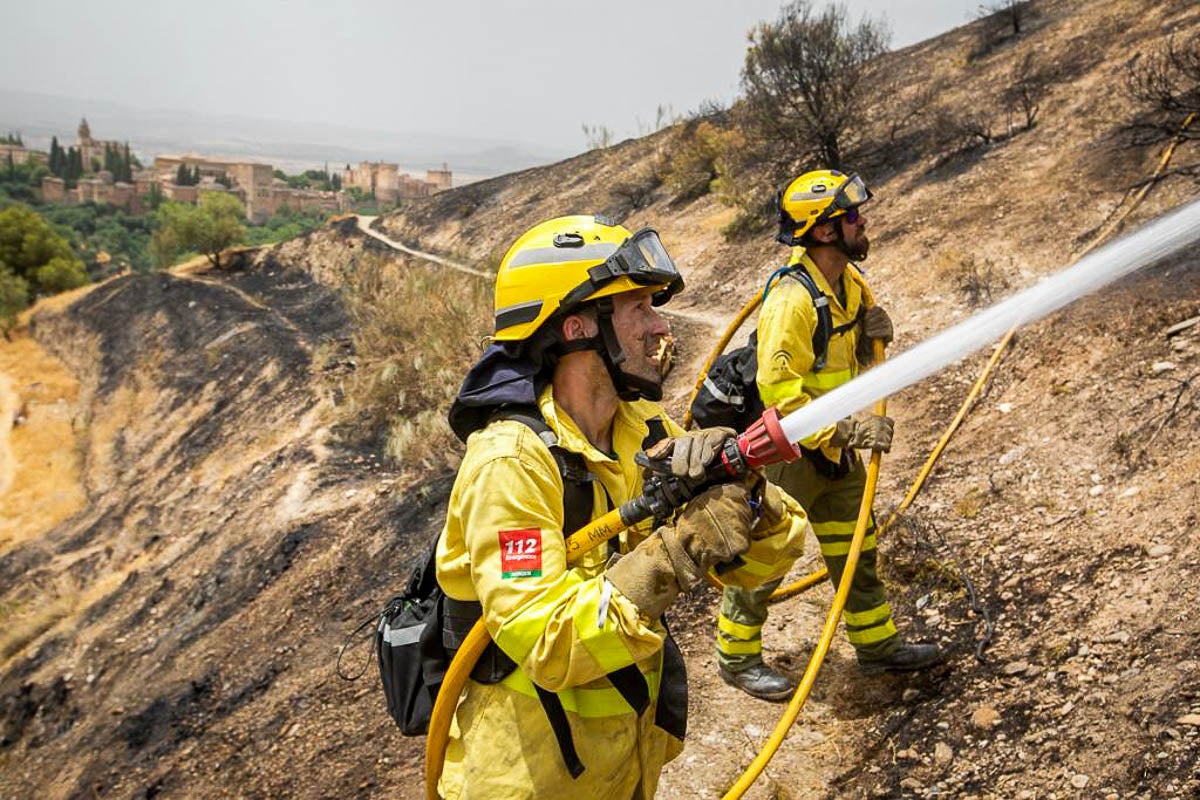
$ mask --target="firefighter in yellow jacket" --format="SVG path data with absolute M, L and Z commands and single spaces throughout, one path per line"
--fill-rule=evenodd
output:
M 779 196 L 780 242 L 793 247 L 788 269 L 768 290 L 757 324 L 757 383 L 763 404 L 787 414 L 852 379 L 871 359 L 871 338 L 892 341 L 892 323 L 881 306 L 867 306 L 868 289 L 855 263 L 866 258 L 869 248 L 866 216 L 860 208 L 872 195 L 858 176 L 820 169 L 795 178 Z M 800 503 L 807 512 L 834 585 L 841 579 L 865 486 L 866 471 L 856 449 L 890 450 L 893 426 L 891 418 L 870 415 L 860 419 L 846 418 L 799 442 L 804 457 L 795 462 L 766 468 L 766 475 Z M 923 669 L 940 658 L 937 645 L 906 643 L 897 632 L 878 572 L 874 524 L 866 535 L 845 610 L 844 621 L 848 639 L 855 649 L 860 670 L 867 674 Z M 763 663 L 761 631 L 767 617 L 767 599 L 779 581 L 750 589 L 735 586 L 725 589 L 718 623 L 717 652 L 720 674 L 729 683 L 760 699 L 783 700 L 791 694 L 792 681 Z M 815 352 L 814 342 L 827 336 L 824 353 Z M 825 334 L 819 335 L 823 309 L 828 308 Z M 815 286 L 817 298 L 803 283 L 807 276 Z
M 467 444 L 437 549 L 437 578 L 449 599 L 482 615 L 494 645 L 476 669 L 456 711 L 439 790 L 447 798 L 579 797 L 624 799 L 653 797 L 662 766 L 681 751 L 687 701 L 682 659 L 660 617 L 679 593 L 696 586 L 715 565 L 734 563 L 721 580 L 747 588 L 780 578 L 800 553 L 808 524 L 797 503 L 761 479 L 711 488 L 685 505 L 673 519 L 644 523 L 568 566 L 563 541 L 572 516 L 587 521 L 641 494 L 642 474 L 633 457 L 640 449 L 667 460 L 674 474 L 699 477 L 732 431 L 714 428 L 686 434 L 659 407 L 667 324 L 655 309 L 683 287 L 682 280 L 654 231 L 631 232 L 600 217 L 576 216 L 545 221 L 519 238 L 500 263 L 495 286 L 496 339 L 467 376 L 450 413 L 451 426 Z M 569 497 L 585 486 L 586 509 L 581 517 Z

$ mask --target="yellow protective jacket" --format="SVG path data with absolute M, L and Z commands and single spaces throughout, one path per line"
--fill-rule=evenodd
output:
M 549 447 L 526 425 L 516 420 L 499 420 L 472 434 L 451 495 L 447 519 L 437 546 L 437 577 L 445 593 L 456 600 L 479 600 L 491 639 L 517 664 L 517 669 L 496 685 L 470 681 L 457 708 L 439 790 L 449 800 L 545 797 L 630 798 L 653 796 L 662 766 L 680 752 L 683 743 L 654 724 L 665 632 L 660 621 L 648 619 L 603 577 L 608 548 L 596 547 L 568 569 L 563 541 L 563 482 Z M 596 477 L 593 519 L 609 509 L 604 492 L 615 507 L 641 494 L 642 476 L 633 459 L 649 432 L 647 420 L 661 417 L 670 436 L 683 433 L 656 405 L 646 400 L 620 403 L 613 427 L 614 459 L 592 447 L 546 388 L 539 400 L 540 411 L 563 449 L 581 454 L 590 473 Z M 721 577 L 724 581 L 750 587 L 783 575 L 802 550 L 807 521 L 801 508 L 787 497 L 789 514 L 773 529 L 753 533 L 758 539 L 743 557 L 747 564 Z M 573 741 L 586 770 L 577 778 L 570 777 L 533 684 L 556 693 L 568 717 Z M 635 663 L 650 689 L 651 705 L 637 717 L 605 675 Z M 625 552 L 648 534 L 648 522 L 620 537 Z
M 818 326 L 818 316 L 809 293 L 799 281 L 784 277 L 773 284 L 762 305 L 757 326 L 757 368 L 756 381 L 764 406 L 777 408 L 784 416 L 852 379 L 860 370 L 856 355 L 859 325 L 830 337 L 825 367 L 814 372 L 813 336 Z M 819 289 L 828 299 L 834 328 L 851 323 L 857 318 L 869 292 L 862 276 L 852 263 L 848 265 L 841 279 L 845 293 L 845 304 L 802 248 L 795 248 L 789 265 L 803 265 Z M 801 440 L 800 444 L 807 448 L 820 451 L 835 464 L 841 459 L 841 449 L 828 444 L 837 426 L 831 425 Z

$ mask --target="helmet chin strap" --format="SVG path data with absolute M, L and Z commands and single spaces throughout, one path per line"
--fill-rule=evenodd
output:
M 603 297 L 594 301 L 599 331 L 597 336 L 561 343 L 556 349 L 560 355 L 585 350 L 594 350 L 601 358 L 620 400 L 631 401 L 643 398 L 655 401 L 661 400 L 663 393 L 661 383 L 624 372 L 620 367 L 626 357 L 618 339 L 612 319 L 614 305 L 611 297 Z

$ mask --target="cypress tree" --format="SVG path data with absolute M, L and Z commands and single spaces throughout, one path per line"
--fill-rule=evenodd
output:
M 84 171 L 83 166 L 82 151 L 73 146 L 68 149 L 67 157 L 68 165 L 66 179 L 69 186 L 74 186 L 78 179 L 82 176 Z

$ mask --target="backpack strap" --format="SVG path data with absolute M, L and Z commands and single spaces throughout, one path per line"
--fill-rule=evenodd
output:
M 592 484 L 597 480 L 587 469 L 582 455 L 568 451 L 560 446 L 557 436 L 545 421 L 539 410 L 531 406 L 502 406 L 493 416 L 493 420 L 515 420 L 529 427 L 546 445 L 554 458 L 563 481 L 564 536 L 574 533 L 590 522 L 593 514 L 594 498 Z
M 854 318 L 849 322 L 842 325 L 833 327 L 831 331 L 831 336 L 841 335 L 851 330 L 859 325 L 865 316 L 866 310 L 865 304 L 860 304 L 859 309 Z
M 818 320 L 817 327 L 813 334 L 812 347 L 815 358 L 811 371 L 816 372 L 826 367 L 829 341 L 835 333 L 832 323 L 832 314 L 829 304 L 829 298 L 821 291 L 812 277 L 801 262 L 787 268 L 783 274 L 798 281 L 810 295 Z
M 577 778 L 586 770 L 575 747 L 567 716 L 558 695 L 534 683 L 534 688 L 548 719 L 566 767 L 573 779 Z

